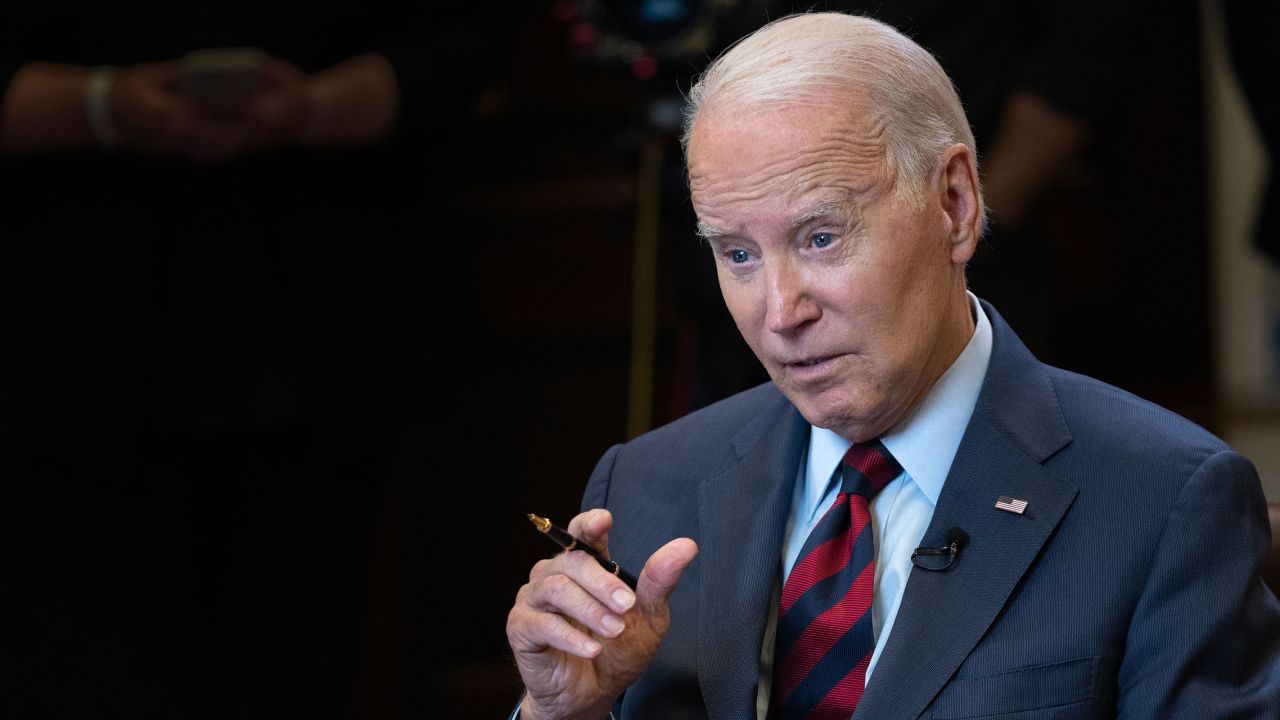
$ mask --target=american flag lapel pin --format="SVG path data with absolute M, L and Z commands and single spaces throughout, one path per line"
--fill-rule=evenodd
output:
M 995 504 L 995 508 L 1008 512 L 1021 515 L 1023 514 L 1028 504 L 1027 500 L 1018 499 L 1005 496 L 1000 496 Z

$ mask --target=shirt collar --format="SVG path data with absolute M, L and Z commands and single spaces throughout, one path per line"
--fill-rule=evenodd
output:
M 966 292 L 975 322 L 975 331 L 962 352 L 907 417 L 880 438 L 885 446 L 930 501 L 936 504 L 956 452 L 971 417 L 987 371 L 992 347 L 992 326 L 974 294 Z M 830 478 L 851 443 L 832 431 L 811 426 L 806 478 Z M 826 482 L 809 482 L 805 489 L 805 507 L 816 508 L 827 491 Z

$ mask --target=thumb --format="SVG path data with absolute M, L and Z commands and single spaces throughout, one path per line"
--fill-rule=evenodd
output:
M 679 538 L 669 542 L 654 553 L 646 563 L 637 584 L 637 607 L 646 615 L 653 618 L 666 618 L 668 600 L 682 575 L 697 554 L 698 548 L 695 542 L 688 538 Z

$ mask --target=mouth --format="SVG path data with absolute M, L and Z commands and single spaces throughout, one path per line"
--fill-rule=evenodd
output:
M 808 359 L 793 361 L 785 363 L 787 366 L 803 368 L 818 366 L 831 360 L 836 356 L 822 356 Z
M 839 361 L 841 354 L 835 354 L 802 358 L 783 363 L 783 371 L 786 383 L 798 389 L 804 388 L 810 391 L 815 391 L 832 383 L 838 381 L 843 366 Z

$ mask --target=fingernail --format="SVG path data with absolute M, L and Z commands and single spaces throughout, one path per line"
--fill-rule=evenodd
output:
M 611 597 L 616 606 L 619 610 L 624 612 L 630 609 L 635 600 L 635 595 L 631 591 L 624 589 L 619 589 L 614 592 Z
M 589 640 L 583 643 L 583 649 L 589 654 L 594 655 L 601 650 L 601 646 L 598 642 Z
M 625 626 L 624 622 L 616 616 L 609 614 L 602 616 L 602 623 L 609 635 L 615 637 L 622 632 Z

